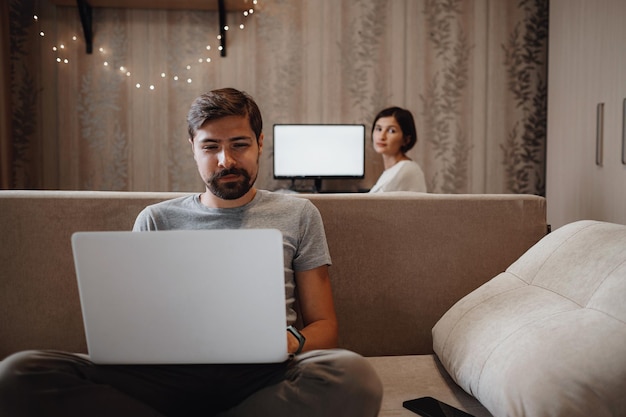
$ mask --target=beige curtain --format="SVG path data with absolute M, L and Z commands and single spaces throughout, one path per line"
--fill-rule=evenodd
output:
M 545 193 L 545 167 L 547 0 L 261 0 L 253 15 L 246 17 L 239 13 L 228 13 L 227 57 L 220 57 L 217 49 L 218 17 L 216 12 L 94 8 L 94 54 L 86 54 L 77 8 L 52 6 L 47 0 L 9 0 L 12 17 L 12 43 L 25 46 L 11 51 L 13 120 L 12 139 L 12 186 L 16 188 L 54 188 L 65 189 L 191 191 L 202 190 L 186 138 L 185 114 L 192 99 L 203 91 L 230 85 L 253 94 L 263 111 L 266 143 L 258 186 L 274 190 L 289 185 L 272 178 L 272 125 L 276 123 L 365 123 L 369 135 L 373 116 L 384 107 L 396 105 L 411 109 L 417 121 L 419 141 L 409 155 L 423 166 L 430 191 L 441 193 Z M 361 181 L 325 181 L 327 189 L 354 190 L 372 187 L 383 167 L 380 158 L 368 145 L 365 178 Z M 28 11 L 40 15 L 34 22 Z
M 0 6 L 0 16 L 1 20 L 0 29 L 0 81 L 2 88 L 0 95 L 0 189 L 6 189 L 11 187 L 11 171 L 12 163 L 11 150 L 12 146 L 11 131 L 11 113 L 10 105 L 11 101 L 10 86 L 11 79 L 9 71 L 10 65 L 10 42 L 9 19 L 9 8 L 7 2 L 3 2 Z

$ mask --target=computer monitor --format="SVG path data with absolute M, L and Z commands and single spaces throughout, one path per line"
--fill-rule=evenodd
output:
M 365 126 L 361 124 L 274 124 L 273 129 L 273 169 L 274 179 L 290 179 L 294 181 L 298 179 L 314 179 L 317 191 L 321 190 L 321 180 L 326 179 L 363 179 L 365 174 Z

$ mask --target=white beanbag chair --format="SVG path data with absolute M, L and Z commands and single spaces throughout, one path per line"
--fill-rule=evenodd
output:
M 593 221 L 579 221 L 562 227 L 549 234 L 530 249 L 506 270 L 456 303 L 433 327 L 434 350 L 448 372 L 461 387 L 476 398 L 496 417 L 512 416 L 553 417 L 626 416 L 626 226 Z

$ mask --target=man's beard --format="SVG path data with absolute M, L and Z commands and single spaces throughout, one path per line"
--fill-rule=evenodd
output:
M 206 182 L 206 184 L 211 193 L 220 198 L 226 200 L 234 200 L 243 196 L 251 189 L 253 184 L 256 179 L 252 180 L 248 172 L 242 169 L 235 168 L 231 168 L 213 174 Z M 239 181 L 220 182 L 219 179 L 228 175 L 238 175 L 242 177 Z

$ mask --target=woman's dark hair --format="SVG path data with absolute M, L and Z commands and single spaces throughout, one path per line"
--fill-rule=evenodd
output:
M 224 88 L 210 91 L 201 95 L 194 100 L 189 110 L 187 118 L 189 136 L 192 141 L 199 129 L 208 121 L 215 120 L 229 116 L 244 116 L 248 118 L 251 128 L 255 134 L 257 142 L 262 131 L 262 117 L 259 108 L 251 96 L 244 92 L 231 88 Z
M 372 133 L 373 133 L 376 123 L 380 118 L 393 116 L 395 118 L 399 125 L 405 138 L 408 139 L 406 143 L 400 149 L 402 153 L 405 153 L 411 149 L 417 143 L 417 134 L 414 119 L 412 113 L 408 110 L 398 107 L 390 107 L 380 111 L 376 116 L 372 125 Z

